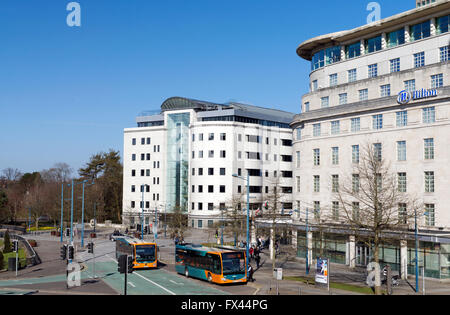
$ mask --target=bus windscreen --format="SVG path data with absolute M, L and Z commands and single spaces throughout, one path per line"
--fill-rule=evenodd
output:
M 155 245 L 137 245 L 136 248 L 136 262 L 141 263 L 149 262 L 153 262 L 156 260 L 155 249 Z
M 245 258 L 243 253 L 224 253 L 223 255 L 222 253 L 223 269 L 223 275 L 240 274 L 245 273 Z

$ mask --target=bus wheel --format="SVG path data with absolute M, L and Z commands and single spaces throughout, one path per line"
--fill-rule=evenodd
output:
M 212 276 L 209 272 L 208 277 L 208 282 L 211 283 L 212 283 L 213 279 L 212 280 Z
M 188 277 L 189 277 L 189 272 L 187 267 L 185 270 L 185 276 Z

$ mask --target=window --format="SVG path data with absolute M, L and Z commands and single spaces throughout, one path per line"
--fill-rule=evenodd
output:
M 200 135 L 199 133 L 199 141 L 203 141 L 204 137 L 202 136 L 204 136 L 202 132 Z
M 359 174 L 352 174 L 352 189 L 353 193 L 358 193 L 360 189 L 360 178 Z
M 329 77 L 330 83 L 330 87 L 336 86 L 338 83 L 338 77 L 336 73 L 335 74 L 331 74 Z
M 339 219 L 339 208 L 340 206 L 338 201 L 333 201 L 332 204 L 332 218 L 334 221 L 338 221 Z
M 434 90 L 434 88 L 438 88 L 443 87 L 443 74 L 438 74 L 436 75 L 432 75 L 431 78 L 431 86 Z
M 141 138 L 141 145 L 145 145 L 145 138 Z
M 339 165 L 339 148 L 337 147 L 333 147 L 332 150 L 332 165 Z
M 348 82 L 351 83 L 357 81 L 357 69 L 352 69 L 348 71 Z
M 313 136 L 316 137 L 320 137 L 321 135 L 321 125 L 320 123 L 318 124 L 313 124 Z
M 314 213 L 315 219 L 318 219 L 320 216 L 320 201 L 314 201 Z
M 360 218 L 360 203 L 358 202 L 353 202 L 352 205 L 352 219 L 357 222 L 359 222 Z
M 136 191 L 135 186 L 136 185 L 132 185 L 131 188 L 131 192 L 135 192 Z
M 251 135 L 246 135 L 247 141 L 247 142 L 256 143 L 261 143 L 261 138 L 259 136 Z
M 339 94 L 339 105 L 343 105 L 347 104 L 348 100 L 347 93 L 341 93 L 343 94 Z
M 361 43 L 359 40 L 358 42 L 348 45 L 345 47 L 346 59 L 349 59 L 357 57 L 361 55 Z
M 399 223 L 402 224 L 407 224 L 407 217 L 408 219 L 407 212 L 407 204 L 403 203 L 399 203 L 398 208 Z
M 431 35 L 431 24 L 430 20 L 425 21 L 425 22 L 411 26 L 410 29 L 410 35 L 411 41 L 414 41 L 430 37 Z
M 203 210 L 203 203 L 198 203 L 198 210 L 201 211 Z
M 141 154 L 141 161 L 144 161 L 145 159 L 145 154 Z
M 224 168 L 220 168 L 220 176 L 225 176 L 226 174 L 226 169 Z
M 247 159 L 257 160 L 261 160 L 261 157 L 259 152 L 246 152 L 247 154 Z
M 368 89 L 362 89 L 364 90 L 359 90 L 359 101 L 364 101 L 368 100 Z
M 377 64 L 373 64 L 368 66 L 368 74 L 369 78 L 373 78 L 378 76 L 378 66 Z
M 397 127 L 406 127 L 408 124 L 408 112 L 406 111 L 396 112 L 396 123 Z
M 380 93 L 381 97 L 386 97 L 391 96 L 391 88 L 390 84 L 386 84 L 388 85 L 382 85 L 380 88 Z
M 360 150 L 359 145 L 353 145 L 352 148 L 352 163 L 357 164 L 359 164 L 360 160 Z
M 136 154 L 132 154 L 132 161 L 136 161 Z
M 146 160 L 149 161 L 151 160 L 151 155 L 152 154 L 148 153 L 146 155 Z
M 414 67 L 417 68 L 425 66 L 425 53 L 423 52 L 418 53 L 414 54 Z
M 300 193 L 301 191 L 301 180 L 300 176 L 297 176 L 296 179 L 297 193 Z
M 203 185 L 199 185 L 198 188 L 198 193 L 203 193 Z
M 319 193 L 320 191 L 320 177 L 319 175 L 315 175 L 314 178 L 314 191 L 315 193 Z
M 132 170 L 131 174 L 132 172 L 132 175 L 130 176 L 135 177 L 136 175 L 136 170 Z
M 132 144 L 133 146 L 136 145 L 136 138 L 133 138 L 132 140 Z
M 429 226 L 435 226 L 435 205 L 433 204 L 425 204 L 425 211 L 426 225 Z
M 307 102 L 305 104 L 305 112 L 309 112 L 310 110 L 310 104 L 311 103 Z
M 226 186 L 222 185 L 220 187 L 220 193 L 225 193 L 226 191 Z
M 324 108 L 328 108 L 329 106 L 329 98 L 328 96 L 326 97 L 322 97 L 321 100 L 321 107 Z
M 407 174 L 405 173 L 398 173 L 398 192 L 405 193 L 407 192 Z
M 203 155 L 204 152 L 203 151 L 199 151 L 198 157 L 201 158 L 203 158 L 204 154 Z
M 423 109 L 423 123 L 428 124 L 434 123 L 435 121 L 435 107 L 429 107 Z
M 390 48 L 395 47 L 399 45 L 401 45 L 405 43 L 405 30 L 406 29 L 402 28 L 398 30 L 393 32 L 387 33 L 386 37 L 387 43 L 387 47 Z
M 382 144 L 380 143 L 375 143 L 374 145 L 373 143 L 374 155 L 377 159 L 380 162 L 382 159 Z
M 390 60 L 390 72 L 392 73 L 399 72 L 400 70 L 400 58 L 398 58 Z
M 198 220 L 198 228 L 200 228 L 200 230 L 203 226 L 203 221 L 202 220 Z
M 320 149 L 314 149 L 313 154 L 314 165 L 317 166 L 321 165 L 320 164 Z
M 339 175 L 332 175 L 332 192 L 334 193 L 338 193 L 339 191 Z
M 299 168 L 300 168 L 301 160 L 301 153 L 302 152 L 298 151 L 296 153 L 296 167 Z
M 415 85 L 415 80 L 407 80 L 409 81 L 404 81 L 405 90 L 409 92 L 414 92 L 416 88 Z
M 369 39 L 365 41 L 365 52 L 368 53 L 372 53 L 378 51 L 382 49 L 382 37 L 380 34 L 379 36 Z
M 398 161 L 406 161 L 406 141 L 398 141 L 397 144 L 397 155 Z
M 210 176 L 214 176 L 214 168 L 208 168 L 208 175 Z
M 449 51 L 449 46 L 444 46 L 446 47 L 441 47 L 440 50 L 440 61 L 443 62 L 449 61 L 450 57 L 449 59 L 450 54 Z
M 146 144 L 149 145 L 151 144 L 151 138 L 148 137 L 146 140 Z
M 429 172 L 425 172 L 425 192 L 428 193 L 434 193 L 435 191 L 435 179 L 434 172 L 427 171 Z
M 141 177 L 145 176 L 145 170 L 141 169 Z
M 373 115 L 373 129 L 378 130 L 383 128 L 383 115 L 381 114 L 377 114 L 379 115 Z
M 226 134 L 225 133 L 221 133 L 220 136 L 220 140 L 222 141 L 226 141 Z
M 340 133 L 340 121 L 332 121 L 331 124 L 331 133 L 332 135 L 336 135 Z
M 428 139 L 425 139 L 424 142 L 424 152 L 425 160 L 433 160 L 434 158 L 435 153 L 434 150 L 434 139 L 432 138 Z
M 450 20 L 450 15 L 448 15 L 436 19 L 436 34 L 438 35 L 449 32 Z
M 360 130 L 360 118 L 352 118 L 351 121 L 351 131 L 354 132 L 359 132 Z
M 297 140 L 301 140 L 302 138 L 302 130 L 301 128 L 297 128 L 296 130 Z
M 210 150 L 208 153 L 208 157 L 210 158 L 214 158 L 214 150 Z
M 220 153 L 220 158 L 226 158 L 226 151 L 225 150 L 221 150 Z
M 313 87 L 313 91 L 319 90 L 318 89 L 318 81 L 316 80 L 315 79 L 312 83 Z
M 198 170 L 198 174 L 199 176 L 203 176 L 203 168 L 199 168 Z

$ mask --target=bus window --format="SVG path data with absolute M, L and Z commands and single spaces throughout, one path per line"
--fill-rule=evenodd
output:
M 136 262 L 141 263 L 154 262 L 156 259 L 156 253 L 155 249 L 156 249 L 154 245 L 137 245 L 136 248 Z
M 211 271 L 215 274 L 219 275 L 222 274 L 220 258 L 220 256 L 216 255 L 211 255 L 212 260 L 212 264 Z
M 223 255 L 222 253 L 223 269 L 223 273 L 224 275 L 245 273 L 245 263 L 244 254 L 242 253 L 224 253 Z

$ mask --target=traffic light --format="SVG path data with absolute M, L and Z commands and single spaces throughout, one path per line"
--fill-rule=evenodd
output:
M 89 253 L 93 254 L 94 252 L 94 244 L 95 243 L 91 242 L 87 244 L 88 249 L 88 253 Z
M 127 270 L 129 274 L 132 274 L 133 272 L 133 268 L 134 266 L 133 261 L 133 257 L 131 256 L 127 256 Z
M 121 274 L 125 274 L 127 271 L 127 256 L 125 255 L 121 255 L 118 260 L 118 272 Z
M 69 260 L 73 260 L 74 258 L 74 247 L 73 245 L 69 245 L 68 250 L 68 256 Z
M 17 240 L 13 240 L 13 252 L 14 252 L 18 253 L 19 247 L 19 241 Z
M 61 260 L 66 260 L 67 256 L 67 246 L 65 245 L 64 244 L 61 248 L 60 254 Z
M 144 234 L 148 234 L 148 226 L 145 226 L 144 229 Z
M 70 237 L 70 228 L 67 228 L 66 231 L 66 236 L 69 237 Z

